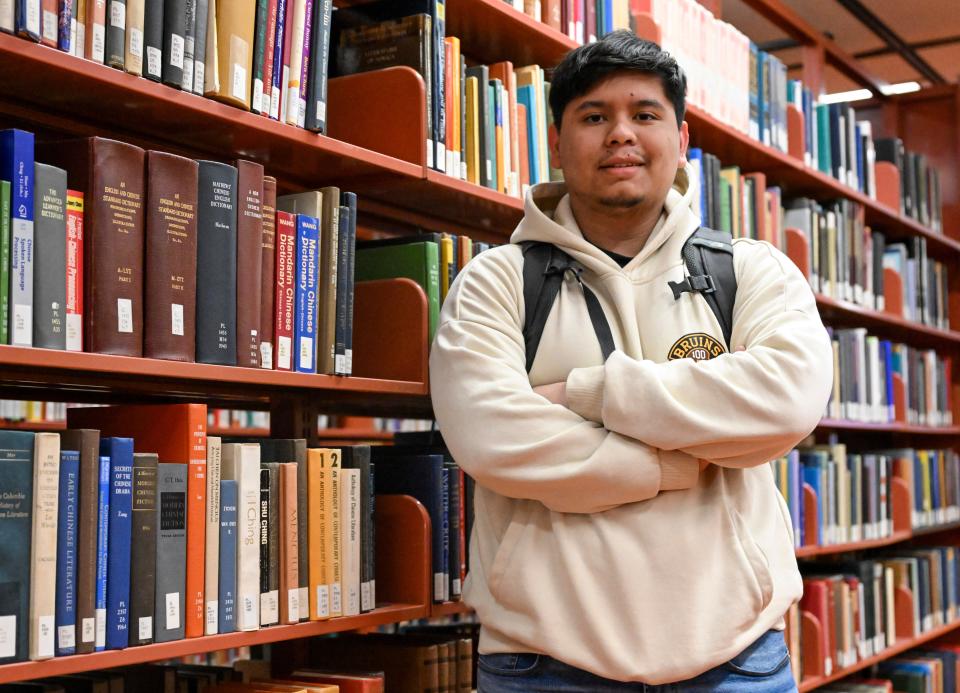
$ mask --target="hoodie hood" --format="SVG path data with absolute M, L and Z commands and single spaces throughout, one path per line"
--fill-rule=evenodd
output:
M 600 276 L 622 270 L 604 251 L 585 239 L 574 217 L 564 182 L 539 183 L 530 189 L 525 198 L 523 218 L 511 236 L 511 242 L 515 244 L 531 241 L 546 242 L 556 245 L 593 272 Z M 678 169 L 673 185 L 666 198 L 661 216 L 641 251 L 623 270 L 629 273 L 656 256 L 668 257 L 675 263 L 679 258 L 679 250 L 683 243 L 700 225 L 699 213 L 696 207 L 699 196 L 699 184 L 695 170 L 689 162 L 682 169 Z M 677 253 L 658 253 L 667 244 L 671 246 L 678 242 Z

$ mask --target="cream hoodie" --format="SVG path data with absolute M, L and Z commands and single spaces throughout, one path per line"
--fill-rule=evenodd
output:
M 783 628 L 783 614 L 802 594 L 788 511 L 766 463 L 788 451 L 815 427 L 828 401 L 833 355 L 809 286 L 791 261 L 767 243 L 738 239 L 733 246 L 738 287 L 732 342 L 746 350 L 705 360 L 675 357 L 711 340 L 682 338 L 703 333 L 725 351 L 721 328 L 702 295 L 685 293 L 676 301 L 667 283 L 685 276 L 680 247 L 700 223 L 692 210 L 687 171 L 680 171 L 665 203 L 665 213 L 639 254 L 624 269 L 581 236 L 562 184 L 538 184 L 525 199 L 525 215 L 507 245 L 482 253 L 460 273 L 445 303 L 430 360 L 433 408 L 453 458 L 478 482 L 465 597 L 482 622 L 480 653 L 537 652 L 611 679 L 659 684 L 687 679 L 731 659 L 770 628 Z M 547 322 L 531 374 L 525 373 L 522 253 L 516 242 L 552 241 L 585 266 L 583 280 L 598 294 L 618 348 L 604 364 L 581 290 L 571 278 L 565 281 Z M 570 408 L 552 404 L 532 391 L 533 386 L 566 380 Z M 711 462 L 701 474 L 698 459 Z

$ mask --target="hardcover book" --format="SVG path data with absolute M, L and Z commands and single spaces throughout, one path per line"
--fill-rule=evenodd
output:
M 129 646 L 151 644 L 154 638 L 155 592 L 157 565 L 158 457 L 156 453 L 135 453 L 133 463 L 130 563 L 130 593 Z
M 77 555 L 76 551 L 80 455 L 78 451 L 61 450 L 58 510 L 56 600 L 55 624 L 56 630 L 56 657 L 74 654 L 76 650 L 76 569 Z
M 239 160 L 235 163 L 237 167 L 237 221 L 236 225 L 237 243 L 237 310 L 237 365 L 255 368 L 259 368 L 261 363 L 260 350 L 260 329 L 263 223 L 263 197 L 264 183 L 263 166 L 249 161 Z
M 296 268 L 297 248 L 296 215 L 283 211 L 277 211 L 275 287 L 275 304 L 274 335 L 276 342 L 275 369 L 288 371 L 293 369 L 293 341 L 297 271 Z
M 0 517 L 0 545 L 5 560 L 0 561 L 0 630 L 3 636 L 0 640 L 0 664 L 26 660 L 28 655 L 31 555 L 31 536 L 34 488 L 33 483 L 35 433 L 5 430 L 0 432 L 0 495 L 4 499 L 5 511 Z
M 157 643 L 184 639 L 184 623 L 183 618 L 187 555 L 186 549 L 187 537 L 187 487 L 188 469 L 186 464 L 164 463 L 158 465 L 158 521 L 156 565 L 157 565 L 154 620 L 154 638 Z
M 108 545 L 106 649 L 124 649 L 129 643 L 130 586 L 130 559 L 132 518 L 133 438 L 107 437 L 100 440 L 101 456 L 110 456 L 109 534 Z
M 221 527 L 220 515 L 221 509 L 220 491 L 221 487 L 221 464 L 222 456 L 221 437 L 207 436 L 206 483 L 207 492 L 206 503 L 205 570 L 205 635 L 212 635 L 218 633 L 220 558 L 219 544 Z
M 235 631 L 235 605 L 237 582 L 237 480 L 225 479 L 220 482 L 220 501 L 219 574 L 218 595 L 218 629 L 221 634 Z
M 295 354 L 295 370 L 299 372 L 316 373 L 316 330 L 319 315 L 318 311 L 317 288 L 319 265 L 319 232 L 317 219 L 303 214 L 297 214 L 297 266 L 294 343 Z
M 10 129 L 0 132 L 0 178 L 11 183 L 10 208 L 11 212 L 10 249 L 9 344 L 17 346 L 32 346 L 33 328 L 32 315 L 33 305 L 34 185 L 34 134 L 22 130 Z
M 64 350 L 66 346 L 65 312 L 66 302 L 66 206 L 67 174 L 65 170 L 37 162 L 35 166 L 34 223 L 34 283 L 33 346 L 38 347 Z
M 163 0 L 163 14 L 162 80 L 165 84 L 179 89 L 182 85 L 183 79 L 185 52 L 186 24 L 186 0 Z
M 83 250 L 84 234 L 83 227 L 84 197 L 82 192 L 67 189 L 66 257 L 66 302 L 65 345 L 67 351 L 83 351 Z
M 60 439 L 57 433 L 36 433 L 34 449 L 32 529 L 30 544 L 30 618 L 29 657 L 34 661 L 53 657 L 55 653 L 55 627 L 57 528 L 59 485 Z
M 275 307 L 274 303 L 276 259 L 276 178 L 264 175 L 263 182 L 262 228 L 261 247 L 261 282 L 259 323 L 260 331 L 260 368 L 273 369 Z

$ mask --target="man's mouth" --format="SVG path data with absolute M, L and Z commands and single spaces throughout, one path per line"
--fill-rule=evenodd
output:
M 618 159 L 609 160 L 601 164 L 600 168 L 607 169 L 618 169 L 639 167 L 643 165 L 641 161 L 630 159 Z

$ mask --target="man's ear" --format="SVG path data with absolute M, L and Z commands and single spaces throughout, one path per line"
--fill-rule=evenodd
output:
M 550 159 L 550 166 L 553 168 L 558 169 L 562 168 L 559 145 L 559 133 L 555 124 L 550 124 L 548 131 L 548 139 Z
M 683 168 L 687 162 L 687 154 L 689 143 L 689 130 L 687 121 L 683 121 L 680 127 L 680 149 L 678 163 L 678 169 Z

